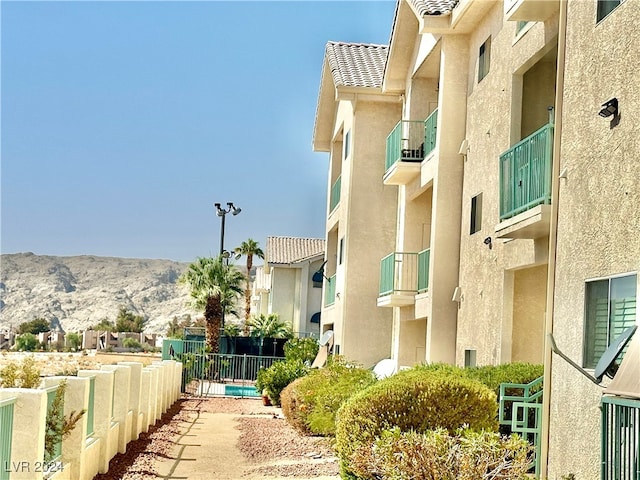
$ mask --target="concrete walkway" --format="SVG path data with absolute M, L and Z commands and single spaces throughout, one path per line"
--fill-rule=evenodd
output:
M 167 459 L 160 460 L 156 465 L 156 471 L 161 479 L 171 480 L 186 479 L 184 480 L 200 479 L 233 480 L 242 478 L 245 466 L 242 455 L 236 447 L 240 432 L 236 427 L 237 414 L 201 412 L 198 411 L 192 421 L 184 426 L 184 430 L 176 440 L 176 447 Z
M 188 421 L 179 423 L 179 432 L 174 440 L 176 447 L 164 458 L 158 458 L 154 463 L 154 469 L 159 479 L 171 480 L 303 480 L 303 477 L 281 477 L 260 475 L 251 473 L 258 466 L 248 462 L 237 446 L 241 431 L 237 428 L 240 415 L 236 413 L 213 413 L 196 409 L 192 411 Z M 307 480 L 337 480 L 340 476 L 322 476 Z

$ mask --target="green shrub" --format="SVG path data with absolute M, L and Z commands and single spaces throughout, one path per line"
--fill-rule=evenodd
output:
M 41 382 L 40 374 L 40 370 L 36 365 L 35 359 L 31 356 L 27 356 L 20 364 L 14 362 L 10 362 L 0 369 L 0 388 L 38 388 Z
M 499 396 L 500 384 L 505 383 L 527 384 L 542 376 L 544 372 L 544 366 L 525 363 L 511 363 L 494 366 L 486 366 L 467 368 L 463 370 L 466 376 L 482 383 L 494 391 Z
M 281 401 L 284 415 L 290 424 L 303 433 L 328 436 L 335 434 L 336 413 L 341 405 L 355 393 L 367 387 L 376 381 L 372 371 L 351 365 L 339 359 L 330 362 L 325 368 L 314 370 L 308 375 L 290 384 L 282 393 Z
M 476 432 L 467 428 L 459 429 L 453 435 L 441 428 L 420 433 L 414 431 L 404 432 L 396 427 L 390 430 L 384 430 L 371 446 L 363 445 L 354 453 L 352 467 L 358 478 L 365 479 L 411 480 L 415 479 L 428 480 L 481 480 L 498 478 L 511 480 L 527 478 L 526 473 L 532 459 L 532 450 L 528 442 L 516 436 L 502 437 L 494 432 Z
M 351 397 L 339 410 L 336 428 L 336 447 L 344 474 L 348 475 L 353 453 L 362 446 L 370 447 L 382 431 L 398 427 L 402 432 L 414 430 L 420 434 L 440 427 L 452 433 L 464 425 L 468 425 L 472 430 L 483 430 L 496 431 L 498 427 L 496 417 L 497 409 L 496 396 L 490 389 L 476 381 L 451 373 L 449 369 L 431 370 L 422 368 L 404 371 L 376 383 Z
M 130 349 L 135 350 L 142 350 L 142 344 L 137 339 L 133 338 L 124 338 L 122 342 L 123 346 Z
M 33 351 L 37 349 L 39 345 L 39 341 L 35 335 L 31 333 L 24 333 L 16 337 L 16 346 L 17 350 L 22 351 Z
M 300 360 L 303 362 L 307 362 L 311 363 L 317 355 L 319 349 L 319 345 L 317 340 L 308 336 L 307 338 L 293 338 L 287 341 L 284 345 L 285 358 L 288 360 Z
M 83 409 L 78 412 L 74 411 L 70 412 L 69 415 L 64 416 L 64 401 L 67 383 L 65 379 L 58 385 L 53 402 L 48 408 L 46 418 L 45 441 L 45 461 L 50 462 L 56 457 L 56 445 L 60 444 L 64 438 L 68 437 L 86 412 L 87 411 Z
M 73 351 L 75 351 L 79 350 L 82 344 L 82 337 L 81 335 L 77 333 L 72 332 L 68 334 L 67 334 L 65 339 L 66 341 L 67 346 Z
M 299 431 L 305 434 L 311 434 L 306 422 L 308 406 L 304 403 L 303 396 L 303 392 L 307 391 L 306 381 L 311 377 L 315 375 L 315 372 L 311 372 L 310 374 L 296 379 L 288 385 L 282 390 L 280 398 L 282 411 L 283 415 L 289 424 Z
M 301 360 L 287 360 L 285 361 L 277 361 L 267 368 L 259 370 L 257 375 L 256 388 L 259 392 L 265 391 L 274 405 L 280 406 L 280 395 L 283 389 L 294 380 L 307 374 L 310 369 Z
M 542 376 L 544 372 L 544 366 L 540 365 L 525 363 L 513 363 L 475 367 L 462 368 L 446 364 L 437 363 L 435 364 L 425 364 L 414 367 L 414 370 L 427 371 L 444 371 L 476 380 L 490 388 L 498 395 L 501 383 L 509 383 L 526 384 Z

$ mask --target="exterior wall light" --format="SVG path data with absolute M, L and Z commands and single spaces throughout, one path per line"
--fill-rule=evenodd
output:
M 602 104 L 602 108 L 599 112 L 599 116 L 606 118 L 612 115 L 618 115 L 618 98 L 613 98 Z
M 489 236 L 484 239 L 483 243 L 489 247 L 489 249 L 492 249 L 492 238 Z

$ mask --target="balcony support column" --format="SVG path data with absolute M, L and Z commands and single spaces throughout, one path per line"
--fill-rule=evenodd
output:
M 459 152 L 460 145 L 465 136 L 466 126 L 467 78 L 469 52 L 468 37 L 460 35 L 445 35 L 442 39 L 442 49 L 440 69 L 440 86 L 438 104 L 437 140 L 438 166 L 433 185 L 431 239 L 430 284 L 429 288 L 432 300 L 431 312 L 427 320 L 426 343 L 426 361 L 437 362 L 455 363 L 457 320 L 457 303 L 451 300 L 455 288 L 458 284 L 459 270 L 461 209 L 463 178 L 463 159 Z

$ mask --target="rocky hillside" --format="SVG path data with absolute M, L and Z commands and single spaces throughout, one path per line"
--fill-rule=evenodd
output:
M 36 255 L 31 253 L 5 254 L 0 256 L 0 330 L 41 317 L 61 326 L 64 331 L 73 331 L 85 329 L 105 318 L 114 321 L 121 306 L 130 311 L 147 319 L 147 330 L 151 333 L 165 333 L 168 323 L 174 317 L 189 314 L 195 319 L 199 314 L 187 307 L 188 293 L 185 287 L 177 283 L 178 278 L 189 264 L 165 260 L 137 259 L 85 256 L 61 257 Z

